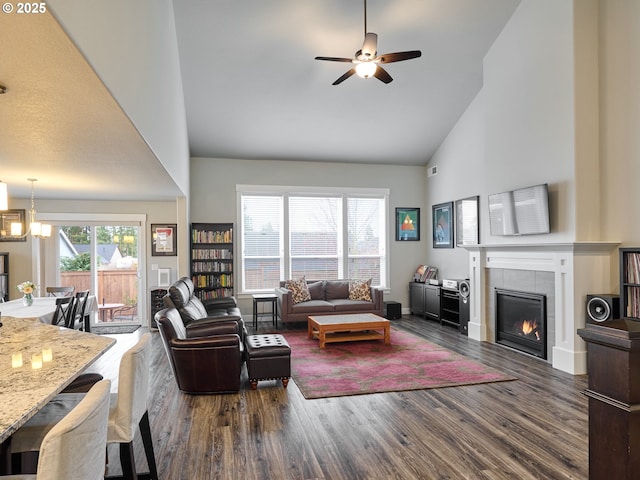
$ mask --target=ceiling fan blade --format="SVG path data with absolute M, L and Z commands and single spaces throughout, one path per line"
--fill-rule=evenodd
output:
M 380 63 L 390 63 L 395 62 L 417 58 L 421 56 L 421 51 L 417 50 L 400 52 L 382 54 L 377 61 Z
M 340 62 L 345 62 L 352 63 L 353 59 L 348 58 L 334 57 L 325 57 L 319 56 L 314 58 L 317 60 L 329 61 Z
M 374 76 L 384 83 L 387 84 L 393 81 L 393 78 L 389 75 L 387 71 L 383 69 L 380 65 L 377 65 L 376 72 L 375 70 Z
M 337 85 L 341 83 L 348 78 L 356 73 L 355 67 L 349 70 L 335 81 L 331 84 L 333 85 Z
M 362 48 L 360 54 L 364 57 L 362 60 L 375 58 L 377 51 L 377 33 L 366 33 Z

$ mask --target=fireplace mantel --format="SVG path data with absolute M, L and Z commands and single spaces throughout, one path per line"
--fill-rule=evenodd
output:
M 578 242 L 545 244 L 541 243 L 529 244 L 483 244 L 463 247 L 469 252 L 469 273 L 471 282 L 471 297 L 469 329 L 469 337 L 482 341 L 494 342 L 494 338 L 489 338 L 489 322 L 493 322 L 493 318 L 488 318 L 487 298 L 493 293 L 487 291 L 487 269 L 499 269 L 553 272 L 554 276 L 555 307 L 554 312 L 555 322 L 552 359 L 553 367 L 574 374 L 586 374 L 586 347 L 584 342 L 577 334 L 577 329 L 585 326 L 585 300 L 587 294 L 610 292 L 612 254 L 620 242 Z

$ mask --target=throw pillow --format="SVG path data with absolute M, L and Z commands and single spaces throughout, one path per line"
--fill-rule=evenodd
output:
M 285 283 L 285 287 L 291 291 L 292 299 L 293 304 L 295 304 L 310 300 L 311 300 L 309 291 L 305 277 L 303 277 L 297 280 L 290 280 Z
M 324 281 L 318 281 L 311 283 L 307 283 L 307 285 L 311 299 L 312 300 L 325 300 L 324 285 Z
M 357 280 L 350 280 L 349 285 L 349 300 L 356 300 L 367 301 L 372 302 L 370 291 L 371 279 L 365 281 Z

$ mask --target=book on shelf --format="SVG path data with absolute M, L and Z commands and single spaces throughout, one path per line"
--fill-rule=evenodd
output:
M 230 249 L 220 249 L 200 248 L 198 249 L 192 249 L 192 260 L 233 260 L 233 254 Z
M 211 299 L 222 298 L 230 296 L 233 294 L 233 290 L 229 288 L 217 288 L 219 289 L 204 290 L 200 290 L 196 292 L 196 294 L 200 300 L 207 300 Z
M 230 228 L 224 231 L 204 230 L 199 230 L 193 227 L 192 232 L 192 243 L 216 243 L 220 244 L 225 243 L 233 243 L 233 228 Z
M 233 288 L 233 275 L 229 274 L 222 273 L 220 274 L 196 274 L 192 276 L 192 280 L 196 288 L 217 288 L 221 287 L 228 288 Z

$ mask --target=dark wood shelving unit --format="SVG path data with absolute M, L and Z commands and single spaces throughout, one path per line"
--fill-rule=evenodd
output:
M 446 288 L 438 285 L 434 285 L 414 281 L 409 283 L 409 290 L 410 310 L 411 314 L 440 322 L 440 324 L 453 326 L 458 328 L 460 332 L 466 335 L 468 326 L 468 307 L 465 305 L 466 310 L 462 313 L 461 308 L 462 299 L 458 289 Z M 461 320 L 464 316 L 464 324 L 461 326 Z
M 426 283 L 414 282 L 409 282 L 410 304 L 410 310 L 413 315 L 424 316 L 428 319 L 439 321 L 440 317 L 440 287 L 436 285 L 431 285 Z
M 233 223 L 191 223 L 191 275 L 196 296 L 202 300 L 234 296 L 234 262 Z
M 440 320 L 441 324 L 445 324 L 457 327 L 460 325 L 459 295 L 458 290 L 444 288 L 440 288 Z
M 622 248 L 619 250 L 620 260 L 620 313 L 622 317 L 636 319 L 640 320 L 640 248 Z

